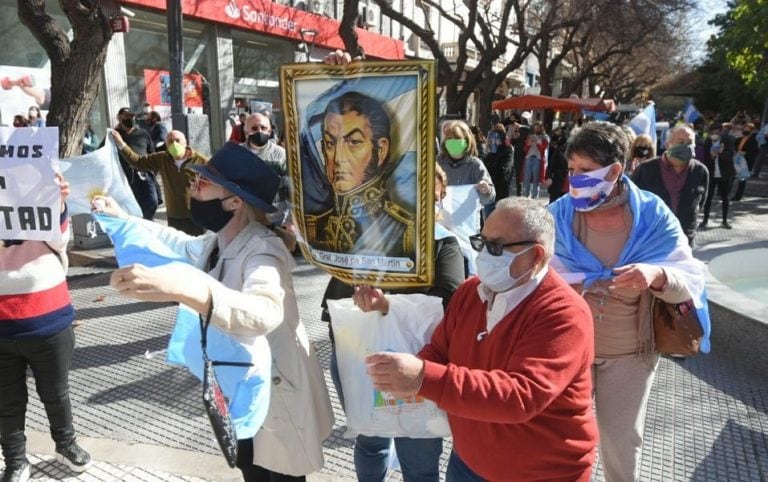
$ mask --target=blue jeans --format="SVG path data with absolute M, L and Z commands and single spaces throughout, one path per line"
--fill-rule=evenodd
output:
M 538 198 L 539 193 L 540 175 L 541 159 L 534 156 L 526 157 L 524 169 L 524 196 L 527 197 Z
M 442 438 L 416 439 L 404 437 L 396 437 L 394 441 L 403 476 L 405 482 L 439 482 L 439 459 L 442 452 Z M 359 482 L 385 482 L 389 461 L 390 438 L 358 435 L 355 442 L 354 453 L 354 460 L 357 478 Z M 344 407 L 344 397 L 338 369 L 338 364 L 334 348 L 331 353 L 330 368 L 331 377 L 342 405 Z
M 455 451 L 452 451 L 449 458 L 449 462 L 447 468 L 445 482 L 484 482 L 485 480 L 472 471 L 458 456 Z
M 394 441 L 404 480 L 408 482 L 439 482 L 439 459 L 442 452 L 442 438 L 414 439 L 403 437 L 396 437 Z M 357 479 L 361 482 L 385 482 L 389 459 L 390 438 L 358 435 L 355 442 L 354 457 Z

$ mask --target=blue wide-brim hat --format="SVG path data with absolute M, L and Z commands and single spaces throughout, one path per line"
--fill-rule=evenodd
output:
M 207 163 L 188 166 L 188 168 L 214 183 L 222 186 L 229 191 L 240 197 L 247 203 L 267 213 L 272 213 L 278 210 L 272 204 L 280 183 L 280 177 L 259 157 L 240 145 L 228 142 L 214 154 Z

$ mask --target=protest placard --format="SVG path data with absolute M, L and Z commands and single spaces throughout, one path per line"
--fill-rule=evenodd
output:
M 58 168 L 58 128 L 22 128 L 0 127 L 0 239 L 11 240 L 32 240 L 56 242 L 61 239 L 60 221 L 61 207 L 61 199 L 60 188 L 56 179 Z

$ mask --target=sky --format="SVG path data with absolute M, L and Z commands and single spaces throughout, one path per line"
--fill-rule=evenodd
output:
M 706 44 L 710 36 L 717 33 L 717 29 L 707 23 L 717 15 L 727 11 L 727 0 L 697 0 L 698 8 L 692 15 L 691 23 L 695 26 L 698 33 L 694 42 L 694 54 L 695 60 L 703 60 L 706 54 Z

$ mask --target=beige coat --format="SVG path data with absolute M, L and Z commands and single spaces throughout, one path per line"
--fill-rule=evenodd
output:
M 293 285 L 291 271 L 296 264 L 279 237 L 262 225 L 254 222 L 242 230 L 219 255 L 219 260 L 209 274 L 221 282 L 209 281 L 213 303 L 212 324 L 240 338 L 266 335 L 272 352 L 272 388 L 267 418 L 254 439 L 254 464 L 279 473 L 296 476 L 303 475 L 319 470 L 323 466 L 322 443 L 331 433 L 334 419 L 329 397 L 323 374 L 316 356 L 310 345 L 304 326 L 300 320 Z M 160 238 L 177 252 L 184 252 L 203 269 L 217 243 L 215 234 L 191 237 L 177 230 L 152 228 Z

